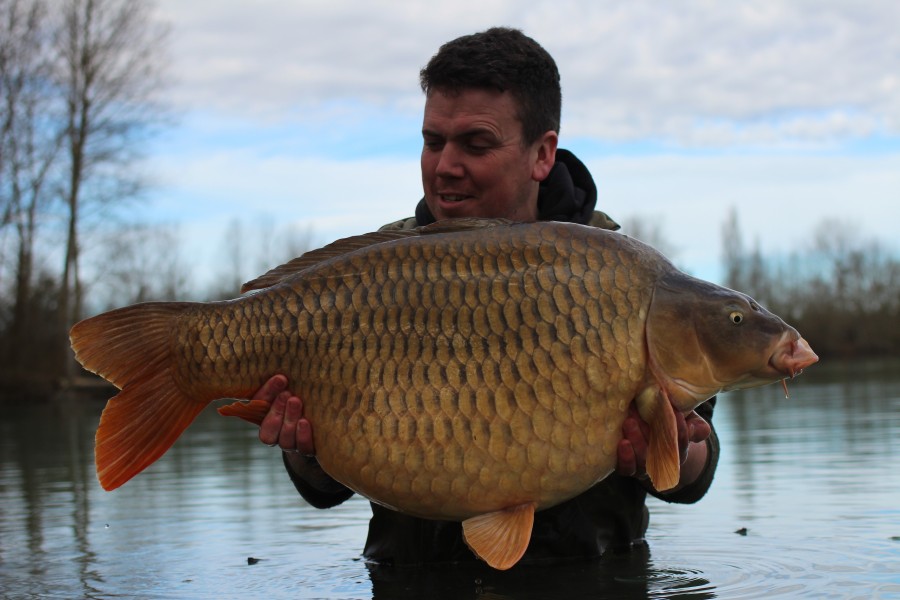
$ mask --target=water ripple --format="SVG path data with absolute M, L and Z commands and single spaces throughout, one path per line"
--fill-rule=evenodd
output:
M 688 556 L 669 556 L 665 544 L 654 545 L 654 558 L 647 573 L 649 598 L 720 598 L 739 599 L 762 598 L 811 598 L 822 599 L 877 598 L 900 592 L 900 555 L 895 551 L 891 561 L 887 546 L 890 542 L 886 538 L 884 545 L 853 546 L 836 542 L 832 537 L 787 544 L 782 540 L 774 541 L 742 538 L 729 545 L 707 540 L 709 550 L 699 548 Z

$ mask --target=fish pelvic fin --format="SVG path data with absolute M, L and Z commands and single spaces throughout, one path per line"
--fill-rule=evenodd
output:
M 462 522 L 465 542 L 474 553 L 492 567 L 499 570 L 507 570 L 517 563 L 525 552 L 530 541 L 536 506 L 535 502 L 531 502 L 470 518 Z
M 217 409 L 220 415 L 237 417 L 255 425 L 261 425 L 264 418 L 273 404 L 269 402 L 261 399 L 254 399 L 249 401 L 237 400 L 231 404 L 225 405 Z
M 650 426 L 650 435 L 646 466 L 647 472 L 656 490 L 665 491 L 674 488 L 680 481 L 680 458 L 678 446 L 678 436 L 674 410 L 665 391 L 661 387 L 653 386 L 643 391 L 636 399 L 637 407 L 640 416 Z
M 173 376 L 172 335 L 177 317 L 188 307 L 190 303 L 146 303 L 111 311 L 77 323 L 70 331 L 70 341 L 76 358 L 86 369 L 99 375 L 117 386 L 122 391 L 109 400 L 103 411 L 95 438 L 95 461 L 98 479 L 105 490 L 113 490 L 128 481 L 162 456 L 211 400 L 187 397 L 179 388 Z

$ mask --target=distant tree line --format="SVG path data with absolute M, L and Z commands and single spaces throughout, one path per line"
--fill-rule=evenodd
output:
M 127 201 L 138 197 L 145 184 L 135 165 L 145 141 L 166 114 L 157 100 L 164 78 L 165 27 L 151 19 L 150 4 L 141 0 L 0 0 L 0 277 L 0 364 L 5 378 L 32 373 L 38 378 L 54 378 L 64 374 L 71 364 L 66 336 L 69 326 L 84 315 L 84 254 L 103 230 L 128 229 L 118 220 Z M 125 232 L 118 240 L 126 240 L 132 232 Z
M 785 256 L 764 256 L 758 245 L 748 248 L 743 240 L 736 211 L 732 210 L 722 229 L 722 244 L 726 286 L 745 292 L 796 327 L 821 357 L 849 358 L 891 355 L 900 355 L 900 261 L 895 250 L 876 240 L 865 237 L 853 224 L 831 218 L 822 220 L 814 230 L 808 245 Z

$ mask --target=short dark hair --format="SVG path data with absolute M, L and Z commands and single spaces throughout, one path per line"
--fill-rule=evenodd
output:
M 560 76 L 555 62 L 549 53 L 534 40 L 517 29 L 497 27 L 479 33 L 463 36 L 443 44 L 420 73 L 420 85 L 426 94 L 436 89 L 455 94 L 472 88 L 509 91 L 519 108 L 518 116 L 523 128 L 523 142 L 527 144 L 535 142 L 547 131 L 559 132 L 561 108 Z

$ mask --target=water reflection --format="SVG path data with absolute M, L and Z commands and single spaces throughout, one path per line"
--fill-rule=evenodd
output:
M 840 378 L 835 379 L 833 371 L 825 370 L 824 381 L 797 383 L 798 395 L 787 400 L 772 392 L 772 387 L 743 391 L 740 400 L 729 404 L 729 433 L 732 439 L 733 454 L 731 459 L 737 499 L 748 518 L 786 513 L 778 508 L 787 504 L 806 504 L 803 521 L 790 523 L 795 529 L 806 524 L 826 515 L 857 519 L 865 516 L 859 513 L 871 504 L 866 495 L 880 496 L 896 489 L 896 462 L 897 428 L 900 400 L 895 376 L 890 380 L 862 366 L 854 370 L 839 369 Z
M 654 597 L 703 599 L 716 597 L 710 583 L 699 573 L 655 569 L 648 546 L 640 546 L 633 551 L 607 555 L 597 561 L 580 561 L 549 565 L 517 565 L 505 573 L 477 565 L 455 566 L 435 566 L 423 568 L 386 568 L 370 565 L 369 570 L 372 586 L 372 596 L 379 599 L 402 598 L 425 598 L 439 600 L 457 600 L 461 598 L 472 598 L 480 600 L 545 600 L 549 598 L 591 597 L 598 598 L 649 598 Z
M 0 595 L 16 598 L 83 597 L 202 598 L 280 596 L 303 598 L 491 598 L 605 597 L 628 598 L 874 597 L 900 595 L 900 482 L 896 454 L 900 424 L 900 382 L 893 366 L 855 366 L 850 369 L 815 368 L 791 386 L 792 397 L 787 401 L 775 386 L 724 395 L 716 416 L 723 449 L 719 472 L 710 494 L 696 506 L 679 506 L 653 502 L 648 549 L 591 562 L 519 567 L 503 573 L 484 568 L 381 569 L 369 567 L 358 557 L 367 530 L 368 503 L 357 497 L 337 508 L 321 512 L 302 503 L 285 477 L 276 452 L 258 443 L 251 427 L 206 411 L 163 459 L 114 493 L 105 493 L 96 482 L 93 465 L 93 439 L 103 401 L 60 399 L 6 408 L 0 424 Z

